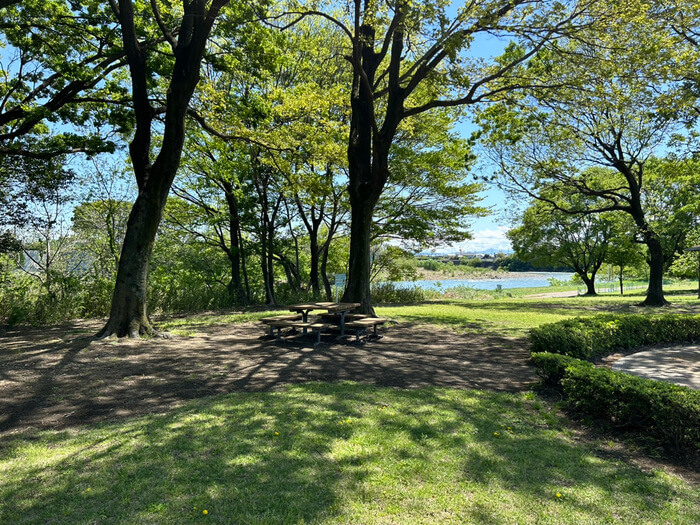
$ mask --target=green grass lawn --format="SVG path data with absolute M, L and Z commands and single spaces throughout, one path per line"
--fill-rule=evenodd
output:
M 700 488 L 664 470 L 643 471 L 617 452 L 622 446 L 580 438 L 567 419 L 557 415 L 556 406 L 529 393 L 515 394 L 442 389 L 400 390 L 357 385 L 312 383 L 264 393 L 240 393 L 196 400 L 168 414 L 62 431 L 36 431 L 10 434 L 0 437 L 0 524 L 183 523 L 354 523 L 358 524 L 509 523 L 593 524 L 610 523 L 700 523 Z M 479 301 L 440 300 L 417 305 L 378 307 L 378 314 L 398 320 L 438 324 L 457 330 L 523 336 L 531 327 L 565 318 L 607 311 L 700 312 L 695 290 L 679 288 L 668 293 L 673 306 L 661 309 L 639 309 L 642 295 L 536 299 L 508 297 Z M 167 319 L 159 327 L 185 334 L 207 325 L 256 320 L 274 312 L 260 311 L 244 313 L 206 314 Z
M 700 490 L 663 471 L 644 472 L 617 457 L 602 444 L 581 441 L 552 407 L 531 395 L 438 389 L 398 390 L 347 384 L 308 384 L 267 393 L 240 393 L 194 401 L 169 414 L 91 428 L 5 437 L 0 444 L 0 523 L 26 524 L 43 523 L 239 523 L 262 524 L 287 523 L 480 523 L 489 524 L 512 523 L 590 524 L 613 523 L 700 523 Z
M 379 315 L 400 321 L 406 321 L 445 325 L 460 331 L 479 333 L 498 333 L 503 335 L 524 336 L 530 328 L 576 316 L 588 316 L 603 312 L 640 313 L 667 313 L 671 312 L 688 313 L 700 313 L 700 302 L 697 298 L 697 288 L 691 290 L 686 286 L 668 287 L 667 298 L 673 304 L 662 308 L 649 308 L 637 306 L 644 298 L 644 291 L 638 290 L 622 296 L 615 294 L 603 294 L 592 297 L 588 296 L 556 298 L 527 298 L 524 291 L 521 296 L 509 297 L 496 297 L 485 300 L 437 300 L 415 305 L 387 306 L 379 306 L 376 310 Z
M 637 306 L 644 298 L 644 290 L 630 291 L 623 296 L 613 293 L 601 294 L 595 297 L 529 298 L 525 296 L 554 291 L 575 290 L 575 287 L 561 287 L 527 288 L 508 290 L 506 294 L 489 292 L 478 300 L 440 299 L 413 305 L 377 306 L 377 314 L 399 321 L 406 321 L 445 325 L 460 331 L 520 336 L 525 335 L 530 328 L 571 317 L 592 315 L 603 312 L 667 312 L 700 313 L 700 302 L 697 298 L 697 284 L 685 282 L 665 287 L 668 299 L 673 303 L 665 308 L 642 308 Z M 283 307 L 273 309 L 223 313 L 188 314 L 178 316 L 167 316 L 157 322 L 158 328 L 176 335 L 188 335 L 206 326 L 256 321 L 261 318 L 290 312 Z

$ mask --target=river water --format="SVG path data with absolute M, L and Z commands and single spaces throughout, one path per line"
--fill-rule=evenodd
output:
M 425 280 L 394 282 L 392 283 L 398 288 L 411 288 L 416 287 L 426 289 L 439 290 L 443 290 L 460 286 L 464 286 L 476 289 L 489 290 L 495 290 L 500 284 L 502 289 L 534 287 L 545 287 L 550 286 L 548 279 L 553 278 L 562 281 L 569 281 L 574 274 L 562 272 L 528 272 L 522 274 L 514 273 L 510 273 L 507 277 L 494 279 L 455 279 Z

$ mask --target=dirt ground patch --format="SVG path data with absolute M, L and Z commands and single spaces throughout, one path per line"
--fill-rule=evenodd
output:
M 338 342 L 333 335 L 324 336 L 324 343 L 314 350 L 312 337 L 283 343 L 261 339 L 264 330 L 256 323 L 204 327 L 192 336 L 177 336 L 170 339 L 96 341 L 92 336 L 101 326 L 99 322 L 80 321 L 67 326 L 36 329 L 18 328 L 0 334 L 0 434 L 34 429 L 57 429 L 139 415 L 165 412 L 189 399 L 235 391 L 262 391 L 297 382 L 348 380 L 390 387 L 413 388 L 432 386 L 485 389 L 513 392 L 529 388 L 537 378 L 528 363 L 527 340 L 493 335 L 458 334 L 439 327 L 404 323 L 388 327 L 382 339 L 361 345 Z

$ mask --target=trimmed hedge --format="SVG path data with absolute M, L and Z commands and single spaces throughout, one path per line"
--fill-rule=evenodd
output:
M 561 354 L 581 359 L 591 359 L 608 355 L 619 349 L 629 349 L 658 343 L 689 342 L 700 340 L 700 315 L 674 314 L 651 315 L 637 314 L 602 314 L 597 316 L 570 319 L 541 326 L 530 330 L 531 352 L 547 352 Z
M 587 362 L 569 356 L 546 352 L 531 353 L 531 360 L 537 368 L 538 373 L 545 383 L 552 386 L 557 386 L 561 387 L 561 382 L 565 375 L 566 367 L 576 364 L 581 366 Z
M 588 362 L 562 355 L 547 353 L 534 353 L 531 358 L 547 382 L 560 384 L 566 397 L 567 407 L 599 420 L 605 420 L 617 428 L 641 433 L 669 449 L 686 451 L 696 456 L 700 453 L 700 391 L 660 381 L 650 380 L 603 368 L 597 368 Z

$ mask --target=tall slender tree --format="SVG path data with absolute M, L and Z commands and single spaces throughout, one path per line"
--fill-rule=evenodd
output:
M 112 301 L 109 320 L 97 336 L 103 337 L 111 335 L 134 337 L 154 331 L 148 316 L 146 301 L 149 263 L 154 241 L 171 186 L 180 163 L 185 137 L 185 126 L 188 107 L 200 78 L 200 67 L 211 30 L 222 8 L 228 4 L 228 0 L 184 0 L 179 10 L 174 4 L 151 1 L 149 7 L 129 0 L 109 0 L 119 27 L 130 75 L 135 125 L 134 136 L 128 148 L 138 188 L 138 194 L 128 220 Z M 157 30 L 167 43 L 156 50 L 143 45 L 146 35 Z M 154 94 L 165 84 L 163 107 L 156 106 Z M 155 146 L 153 138 L 156 126 L 162 126 L 162 140 Z M 168 7 L 167 13 L 160 7 L 164 5 Z M 156 118 L 163 115 L 162 123 Z M 154 158 L 154 148 L 158 151 Z
M 517 0 L 490 0 L 466 3 L 451 17 L 444 2 L 427 2 L 356 0 L 348 5 L 346 17 L 313 9 L 299 9 L 285 14 L 294 17 L 320 16 L 330 20 L 342 30 L 347 40 L 347 57 L 352 69 L 351 112 L 348 141 L 349 195 L 351 206 L 351 238 L 348 283 L 342 300 L 361 303 L 361 312 L 373 312 L 370 294 L 370 247 L 372 220 L 375 207 L 391 175 L 389 157 L 398 129 L 410 119 L 432 109 L 470 105 L 485 101 L 501 92 L 533 84 L 532 80 L 523 81 L 518 71 L 556 35 L 569 31 L 594 0 L 568 2 Z M 488 35 L 502 38 L 504 52 L 498 57 L 486 61 L 477 48 Z

